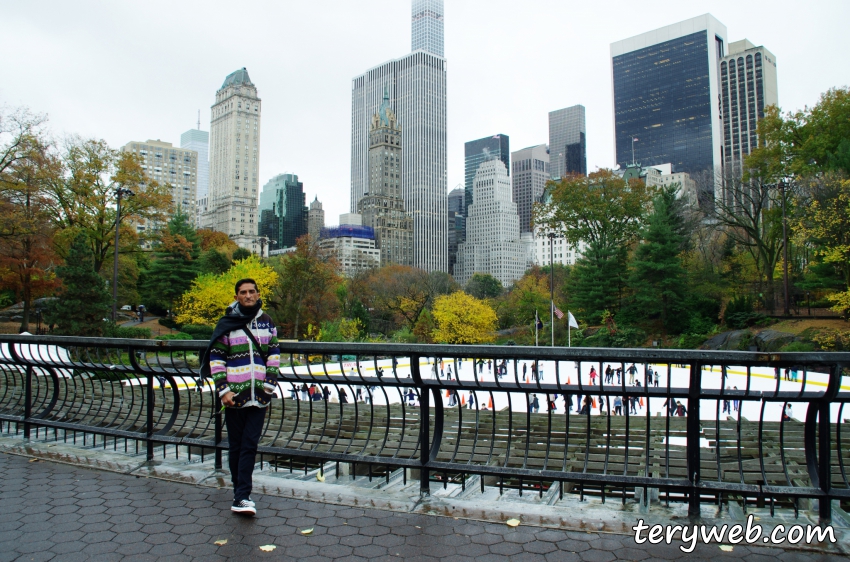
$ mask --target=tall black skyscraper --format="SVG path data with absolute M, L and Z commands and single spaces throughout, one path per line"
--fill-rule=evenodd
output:
M 616 160 L 622 168 L 635 161 L 646 167 L 670 163 L 674 173 L 685 172 L 693 176 L 699 173 L 713 174 L 719 170 L 723 145 L 718 69 L 726 41 L 726 27 L 709 14 L 674 24 L 611 44 L 613 79 Z M 703 182 L 703 188 L 706 192 L 712 189 L 712 182 Z M 703 193 L 699 197 L 713 197 L 713 193 Z

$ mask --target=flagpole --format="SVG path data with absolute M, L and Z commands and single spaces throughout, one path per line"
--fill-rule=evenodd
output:
M 538 314 L 536 308 L 535 309 L 535 319 L 534 323 L 535 327 L 535 346 L 539 346 L 538 337 Z

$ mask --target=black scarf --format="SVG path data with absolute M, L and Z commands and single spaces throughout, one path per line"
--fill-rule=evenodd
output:
M 200 376 L 199 383 L 210 376 L 209 356 L 211 348 L 217 339 L 230 332 L 236 330 L 245 326 L 254 319 L 261 310 L 262 304 L 262 300 L 258 299 L 255 305 L 251 307 L 243 307 L 236 302 L 227 307 L 225 314 L 218 322 L 210 339 L 209 343 L 202 356 L 200 367 Z

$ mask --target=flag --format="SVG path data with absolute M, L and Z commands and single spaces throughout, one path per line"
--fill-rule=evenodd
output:
M 569 310 L 568 312 L 568 325 L 569 327 L 578 329 L 579 327 L 577 322 L 574 316 Z
M 639 141 L 639 139 L 635 137 L 633 138 L 633 142 L 635 142 Z
M 564 313 L 556 306 L 554 308 L 554 312 L 555 316 L 559 319 L 561 319 L 564 317 Z
M 537 329 L 542 329 L 544 325 L 543 324 L 542 320 L 538 318 L 537 320 L 537 324 L 536 325 Z

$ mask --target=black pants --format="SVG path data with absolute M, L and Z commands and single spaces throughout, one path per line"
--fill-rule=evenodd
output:
M 229 465 L 234 491 L 234 498 L 237 502 L 249 498 L 252 490 L 252 477 L 258 444 L 263 429 L 265 408 L 253 407 L 239 408 L 227 408 L 225 412 L 225 420 L 228 434 L 229 448 Z

